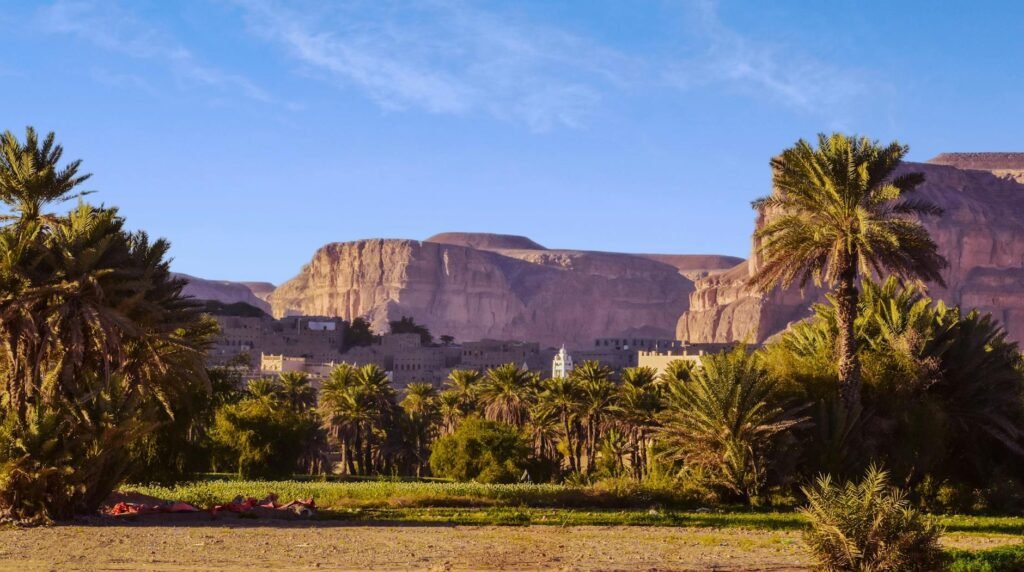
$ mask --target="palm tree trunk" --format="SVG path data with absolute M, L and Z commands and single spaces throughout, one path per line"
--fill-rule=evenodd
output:
M 856 267 L 851 262 L 841 275 L 839 288 L 836 294 L 836 313 L 838 329 L 837 347 L 839 391 L 840 399 L 849 412 L 859 405 L 860 398 L 861 374 L 854 333 L 854 322 L 856 318 L 859 294 L 856 284 Z
M 565 443 L 566 453 L 569 459 L 570 468 L 570 472 L 576 472 L 578 469 L 576 460 L 573 453 L 572 432 L 569 421 L 567 416 L 563 416 L 564 429 L 566 442 Z

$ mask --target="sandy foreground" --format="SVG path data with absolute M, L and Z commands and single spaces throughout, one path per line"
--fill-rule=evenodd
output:
M 0 530 L 0 570 L 17 570 L 401 570 L 809 570 L 811 562 L 801 545 L 798 531 L 650 527 L 569 527 L 539 526 L 519 527 L 418 525 L 375 525 L 323 522 L 244 521 L 173 522 L 140 520 L 133 522 L 75 524 L 41 528 Z M 966 548 L 988 548 L 1022 540 L 1008 536 L 951 536 L 946 544 Z

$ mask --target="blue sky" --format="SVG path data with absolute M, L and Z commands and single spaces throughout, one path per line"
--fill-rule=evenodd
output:
M 20 132 L 26 124 L 57 132 L 69 156 L 84 158 L 95 200 L 119 206 L 131 226 L 171 239 L 175 270 L 210 278 L 284 282 L 324 243 L 374 237 L 423 238 L 446 229 L 524 234 L 550 247 L 646 252 L 747 254 L 753 217 L 748 201 L 769 191 L 768 157 L 798 139 L 838 129 L 911 144 L 911 159 L 925 160 L 942 151 L 1019 150 L 1024 124 L 1024 3 L 608 1 L 553 2 L 320 2 L 252 0 L 0 2 L 0 127 Z

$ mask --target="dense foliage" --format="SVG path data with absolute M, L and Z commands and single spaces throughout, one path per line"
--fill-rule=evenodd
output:
M 529 463 L 530 450 L 521 434 L 512 427 L 501 423 L 474 418 L 463 423 L 455 432 L 440 439 L 435 443 L 430 458 L 430 466 L 434 474 L 441 477 L 465 481 L 471 480 L 483 483 L 512 483 L 519 480 Z
M 94 509 L 132 467 L 130 449 L 192 396 L 208 387 L 203 351 L 216 326 L 202 318 L 199 308 L 182 297 L 183 281 L 171 277 L 166 258 L 168 243 L 128 231 L 117 210 L 82 203 L 77 187 L 89 177 L 79 174 L 79 160 L 60 166 L 63 151 L 51 134 L 41 139 L 29 128 L 22 143 L 9 131 L 0 136 L 0 200 L 10 209 L 0 229 L 0 460 L 0 516 L 22 520 L 43 520 Z M 46 212 L 52 204 L 79 198 L 78 205 L 64 215 Z
M 224 406 L 217 411 L 215 425 L 211 433 L 214 445 L 221 453 L 223 468 L 237 470 L 239 476 L 246 478 L 285 478 L 304 468 L 319 469 L 320 453 L 318 449 L 319 421 L 311 409 L 315 397 L 305 374 L 287 373 L 276 379 L 258 379 L 250 381 L 243 398 L 236 402 Z
M 1020 480 L 1024 474 L 1024 385 L 1020 352 L 991 317 L 929 300 L 917 286 L 902 286 L 892 278 L 879 285 L 865 280 L 854 326 L 856 348 L 864 364 L 863 407 L 855 412 L 843 412 L 834 406 L 837 395 L 834 356 L 838 327 L 834 304 L 815 306 L 815 317 L 793 327 L 765 349 L 765 362 L 773 376 L 788 383 L 788 391 L 817 406 L 810 408 L 816 430 L 810 432 L 803 465 L 833 474 L 851 476 L 873 460 L 884 463 L 898 483 L 938 490 L 942 484 L 978 491 L 983 496 L 974 500 L 984 505 L 986 496 L 1005 508 L 1024 506 Z M 971 509 L 961 501 L 946 509 Z

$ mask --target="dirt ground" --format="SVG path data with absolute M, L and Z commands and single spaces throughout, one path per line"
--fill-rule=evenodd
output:
M 139 518 L 135 521 L 94 520 L 87 523 L 28 529 L 0 529 L 0 570 L 217 570 L 221 571 L 286 570 L 810 570 L 810 561 L 801 546 L 798 531 L 648 527 L 479 527 L 432 525 L 367 525 L 363 523 L 230 520 L 212 521 L 208 518 Z M 986 548 L 1021 540 L 1005 536 L 953 536 L 946 543 L 963 548 Z

